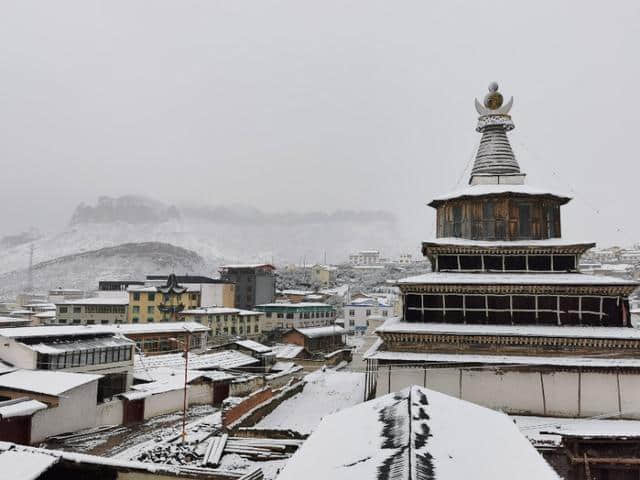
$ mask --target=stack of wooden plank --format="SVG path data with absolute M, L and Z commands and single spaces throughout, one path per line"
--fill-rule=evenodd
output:
M 224 449 L 224 453 L 234 453 L 251 460 L 261 460 L 265 461 L 289 458 L 303 442 L 302 440 L 286 439 L 275 439 L 236 437 L 230 437 L 228 440 Z
M 224 450 L 228 440 L 228 434 L 224 434 L 220 436 L 215 436 L 211 438 L 208 444 L 202 461 L 203 465 L 208 466 L 218 466 Z

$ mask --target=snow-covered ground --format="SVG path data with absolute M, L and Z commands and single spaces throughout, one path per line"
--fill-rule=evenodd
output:
M 304 377 L 307 382 L 302 392 L 285 401 L 270 414 L 257 424 L 256 428 L 291 429 L 302 433 L 311 433 L 320 422 L 323 417 L 363 401 L 364 374 L 360 373 L 330 370 L 318 370 Z

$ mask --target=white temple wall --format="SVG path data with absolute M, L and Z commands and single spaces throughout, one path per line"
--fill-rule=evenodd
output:
M 581 377 L 581 416 L 591 416 L 600 415 L 604 413 L 619 413 L 618 390 L 616 374 L 583 373 Z
M 534 414 L 538 414 L 552 416 L 578 416 L 579 408 L 579 374 L 575 372 L 557 371 L 559 372 L 546 372 L 542 374 L 544 388 L 545 408 Z
M 425 369 L 418 367 L 404 368 L 392 365 L 389 376 L 389 367 L 381 364 L 377 372 L 376 397 L 414 385 L 422 386 L 481 405 L 511 414 L 568 417 L 588 417 L 600 415 L 609 415 L 613 418 L 627 418 L 640 419 L 640 374 L 626 374 L 587 372 L 582 373 L 565 371 L 549 372 L 520 372 L 516 371 L 449 368 L 427 368 L 425 381 Z

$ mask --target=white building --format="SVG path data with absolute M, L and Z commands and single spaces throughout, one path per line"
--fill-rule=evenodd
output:
M 349 262 L 353 265 L 359 266 L 366 265 L 376 265 L 381 263 L 380 254 L 379 250 L 362 250 L 349 255 Z
M 133 354 L 134 342 L 113 332 L 113 326 L 42 326 L 40 327 L 21 327 L 0 329 L 0 360 L 14 367 L 24 369 L 55 370 L 99 374 L 103 376 L 100 380 L 98 393 L 100 398 L 107 398 L 124 391 L 132 384 Z
M 360 298 L 352 299 L 352 301 L 344 306 L 343 310 L 345 322 L 344 328 L 350 332 L 365 333 L 369 324 L 369 317 L 378 317 L 389 318 L 394 315 L 394 306 L 385 299 L 374 297 L 362 297 Z

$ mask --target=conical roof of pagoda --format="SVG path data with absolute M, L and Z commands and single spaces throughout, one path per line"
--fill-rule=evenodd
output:
M 513 96 L 504 104 L 502 95 L 498 90 L 498 84 L 494 82 L 489 85 L 489 92 L 481 104 L 476 98 L 475 106 L 479 115 L 476 130 L 482 134 L 469 180 L 469 185 L 465 188 L 436 197 L 427 205 L 435 207 L 446 201 L 463 197 L 471 197 L 493 195 L 526 196 L 549 196 L 559 200 L 561 204 L 567 203 L 572 198 L 564 194 L 555 193 L 547 189 L 532 187 L 524 183 L 525 174 L 521 170 L 510 144 L 507 133 L 515 128 L 510 113 L 513 103 Z

